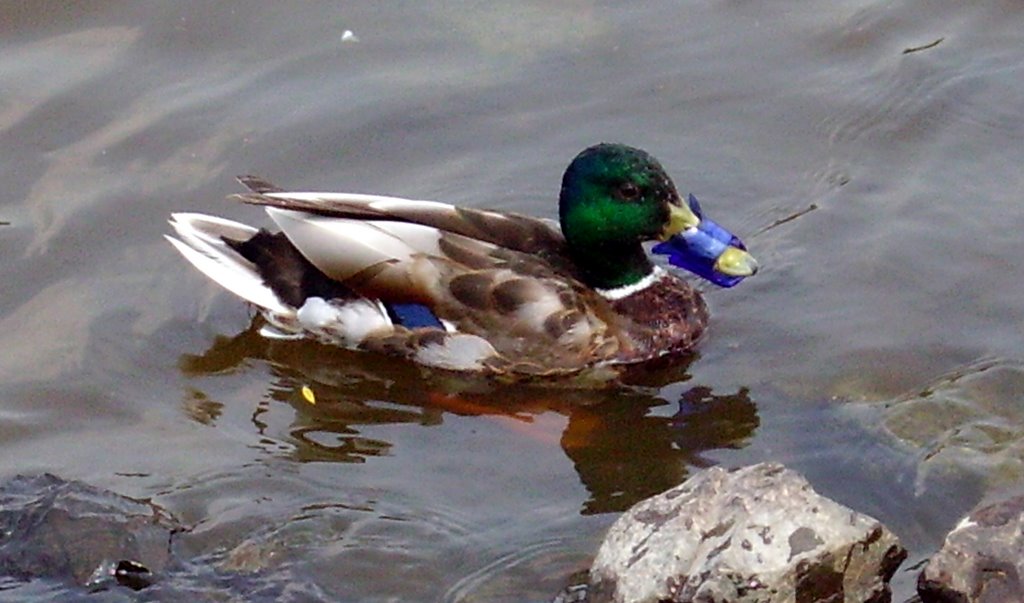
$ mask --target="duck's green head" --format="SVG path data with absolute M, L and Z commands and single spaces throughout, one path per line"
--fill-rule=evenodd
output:
M 665 241 L 671 248 L 671 261 L 715 282 L 718 274 L 736 281 L 756 272 L 756 263 L 736 238 L 702 216 L 695 200 L 688 203 L 682 200 L 672 181 L 656 159 L 642 150 L 624 145 L 603 143 L 583 150 L 572 162 L 563 176 L 559 207 L 561 225 L 572 258 L 581 271 L 581 276 L 588 285 L 604 290 L 633 285 L 652 273 L 653 267 L 641 244 L 646 241 Z M 702 237 L 682 239 L 687 234 L 701 233 L 702 225 L 717 228 Z M 710 252 L 706 238 L 712 240 Z

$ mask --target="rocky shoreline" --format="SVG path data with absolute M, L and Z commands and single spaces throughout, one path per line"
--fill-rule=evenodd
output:
M 637 503 L 620 517 L 609 530 L 589 571 L 555 597 L 554 603 L 658 603 L 687 602 L 788 603 L 891 602 L 890 580 L 907 555 L 897 536 L 878 521 L 818 494 L 801 474 L 774 462 L 726 470 L 718 467 L 703 470 L 676 487 Z M 166 511 L 148 502 L 128 498 L 82 483 L 47 474 L 16 477 L 0 485 L 0 576 L 5 584 L 43 580 L 79 585 L 83 591 L 160 589 L 160 576 L 195 572 L 195 564 L 175 557 L 175 541 L 189 531 Z M 977 506 L 946 537 L 943 547 L 922 567 L 918 579 L 918 596 L 923 603 L 978 603 L 1024 600 L 1024 496 L 1010 496 Z M 224 563 L 217 571 L 228 575 L 238 568 Z M 208 575 L 195 575 L 197 581 L 216 579 Z

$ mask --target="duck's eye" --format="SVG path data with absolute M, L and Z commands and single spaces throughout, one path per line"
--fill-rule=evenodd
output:
M 633 182 L 623 182 L 617 189 L 618 196 L 622 199 L 632 201 L 640 197 L 640 190 Z

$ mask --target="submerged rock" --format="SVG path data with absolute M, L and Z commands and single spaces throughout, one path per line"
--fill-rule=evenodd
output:
M 162 570 L 170 560 L 172 535 L 178 528 L 166 513 L 151 504 L 129 498 L 76 481 L 67 481 L 50 474 L 34 476 L 18 476 L 0 485 L 0 575 L 22 580 L 46 578 L 105 587 L 107 579 L 138 589 L 148 584 L 153 572 Z
M 924 491 L 931 475 L 978 475 L 993 490 L 1003 490 L 1014 487 L 1024 480 L 1024 403 L 1024 362 L 1008 359 L 988 359 L 959 367 L 927 384 L 894 399 L 885 401 L 881 427 L 901 443 L 918 451 L 919 461 L 916 480 L 918 492 Z
M 906 555 L 897 538 L 880 522 L 818 495 L 801 475 L 776 463 L 763 463 L 730 472 L 716 467 L 697 474 L 681 485 L 635 505 L 614 524 L 602 544 L 591 570 L 589 600 L 594 603 L 720 602 L 886 602 L 890 600 L 888 582 Z
M 1013 601 L 1024 601 L 1024 496 L 1015 496 L 998 502 L 978 507 L 962 520 L 956 528 L 947 535 L 943 547 L 931 558 L 919 577 L 918 584 L 919 595 L 924 603 L 973 603 Z

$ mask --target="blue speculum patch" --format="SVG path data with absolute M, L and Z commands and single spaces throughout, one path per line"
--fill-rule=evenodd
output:
M 730 245 L 745 250 L 747 249 L 740 239 L 716 223 L 704 217 L 696 198 L 691 194 L 688 198 L 688 203 L 691 209 L 700 219 L 699 225 L 676 235 L 652 248 L 652 253 L 668 256 L 669 263 L 689 271 L 722 287 L 733 287 L 746 277 L 726 275 L 714 269 L 715 262 Z
M 442 323 L 427 306 L 421 304 L 405 303 L 386 303 L 385 305 L 392 319 L 395 323 L 408 328 L 430 327 L 443 328 Z

